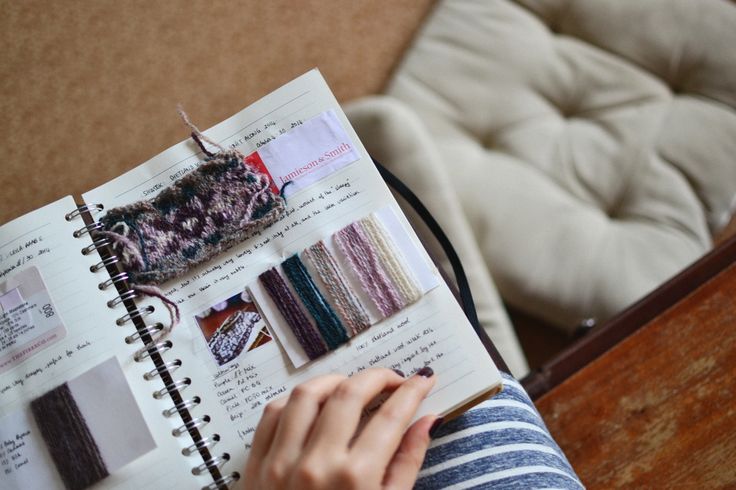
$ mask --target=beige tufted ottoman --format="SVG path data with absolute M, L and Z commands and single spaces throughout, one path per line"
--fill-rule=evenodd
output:
M 499 307 L 488 270 L 506 302 L 568 330 L 585 318 L 605 319 L 651 290 L 712 247 L 711 236 L 728 223 L 736 205 L 736 5 L 723 0 L 521 0 L 453 0 L 439 4 L 388 86 L 387 96 L 361 100 L 348 111 L 369 149 L 421 195 L 459 243 L 463 257 L 472 270 L 476 297 L 481 301 L 490 332 L 507 356 L 516 357 L 519 349 L 502 313 L 490 313 Z

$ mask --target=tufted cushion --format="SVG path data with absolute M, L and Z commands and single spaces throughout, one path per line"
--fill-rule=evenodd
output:
M 394 105 L 411 108 L 426 133 L 424 150 L 437 156 L 445 171 L 434 178 L 449 180 L 461 205 L 467 225 L 505 301 L 567 329 L 589 316 L 604 320 L 654 288 L 712 247 L 711 236 L 730 220 L 736 200 L 736 5 L 722 0 L 494 0 L 454 0 L 439 4 L 397 71 L 386 92 Z M 390 166 L 407 180 L 427 180 L 431 168 L 401 154 L 401 144 L 382 149 Z M 370 147 L 382 146 L 381 140 L 371 141 L 380 123 L 368 116 L 372 111 L 385 112 L 386 100 L 359 103 L 357 128 Z
M 399 101 L 386 97 L 370 97 L 354 103 L 347 107 L 347 113 L 373 158 L 388 166 L 418 195 L 448 236 L 461 259 L 474 297 L 479 320 L 515 376 L 520 377 L 526 374 L 528 366 L 496 288 L 488 273 L 486 265 L 462 207 L 460 198 L 451 182 L 450 173 L 439 154 L 434 149 L 432 139 L 415 113 Z M 404 206 L 404 210 L 425 247 L 446 273 L 448 278 L 452 279 L 452 269 L 441 247 L 410 206 Z

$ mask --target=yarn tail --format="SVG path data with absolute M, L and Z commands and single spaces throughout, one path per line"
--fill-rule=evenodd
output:
M 143 285 L 134 285 L 130 288 L 143 296 L 154 297 L 160 300 L 168 310 L 170 317 L 170 325 L 164 330 L 165 334 L 169 332 L 179 324 L 180 320 L 180 311 L 176 303 L 166 297 L 162 291 L 157 286 Z
M 181 104 L 177 104 L 177 111 L 183 121 L 191 130 L 191 137 L 207 157 L 212 157 L 213 153 L 208 150 L 202 142 L 206 142 L 224 152 L 224 148 L 220 144 L 209 138 L 205 135 L 193 124 L 184 110 Z

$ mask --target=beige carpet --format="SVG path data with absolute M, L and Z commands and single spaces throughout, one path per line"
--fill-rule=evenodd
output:
M 64 1 L 54 2 L 2 0 L 0 26 L 0 102 L 3 164 L 0 168 L 1 203 L 0 224 L 68 194 L 77 195 L 120 174 L 188 136 L 174 109 L 180 101 L 201 128 L 209 127 L 310 68 L 318 67 L 341 102 L 379 91 L 431 8 L 432 0 L 381 0 L 354 2 L 348 0 L 196 1 Z

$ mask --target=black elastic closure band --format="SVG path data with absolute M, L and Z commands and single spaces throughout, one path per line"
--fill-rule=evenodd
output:
M 497 367 L 503 372 L 511 373 L 505 362 L 480 324 L 471 290 L 460 259 L 451 242 L 438 223 L 421 201 L 402 181 L 377 161 L 372 159 L 374 164 L 385 182 L 399 194 L 413 208 L 435 237 L 449 259 L 458 287 L 460 304 L 466 316 L 492 358 Z

